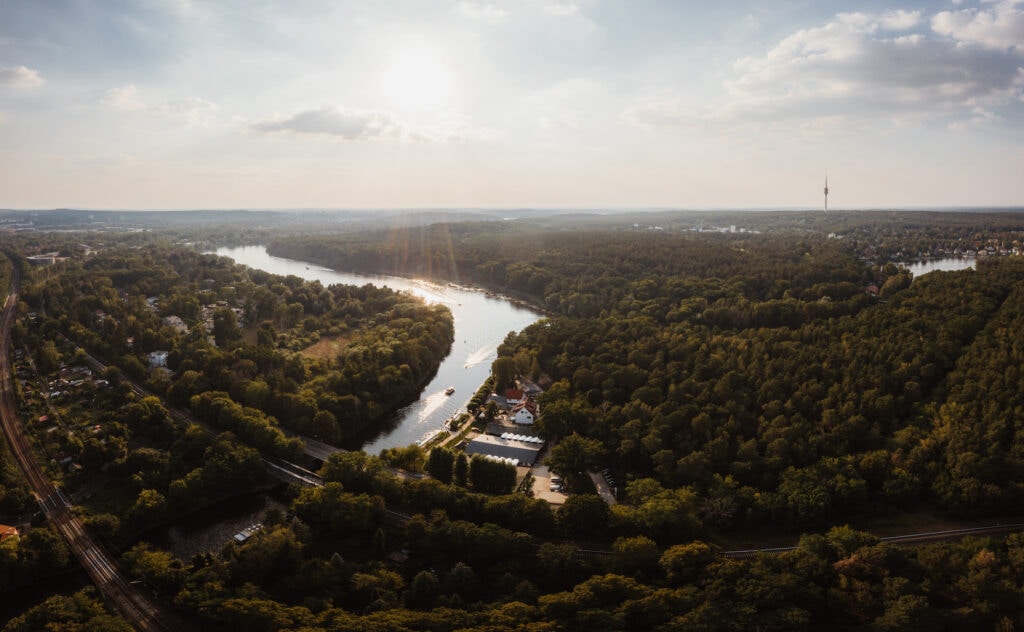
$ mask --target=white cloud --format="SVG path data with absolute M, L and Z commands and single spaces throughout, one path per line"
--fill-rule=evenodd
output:
M 119 109 L 128 111 L 145 109 L 145 105 L 138 97 L 138 91 L 136 86 L 132 85 L 128 85 L 123 87 L 113 88 L 106 91 L 102 100 L 103 104 Z
M 464 1 L 458 5 L 459 11 L 468 17 L 472 19 L 491 24 L 496 24 L 504 21 L 508 16 L 507 11 L 493 4 L 487 4 L 476 2 Z
M 555 16 L 574 16 L 580 14 L 580 9 L 577 4 L 561 2 L 551 2 L 546 4 L 542 8 L 543 12 Z
M 386 137 L 394 137 L 398 131 L 388 115 L 377 112 L 338 108 L 333 106 L 322 106 L 317 108 L 282 116 L 276 116 L 250 125 L 250 130 L 263 133 L 291 133 L 305 135 L 322 135 L 333 136 L 349 140 L 357 140 Z
M 964 130 L 973 127 L 997 123 L 1002 120 L 998 115 L 984 108 L 978 107 L 973 109 L 971 119 L 956 121 L 950 124 L 949 128 L 956 131 Z
M 800 128 L 812 119 L 849 122 L 853 120 L 882 119 L 895 123 L 941 117 L 978 121 L 978 107 L 987 111 L 1019 100 L 1024 92 L 1024 59 L 1012 51 L 960 45 L 955 41 L 930 34 L 911 31 L 925 21 L 919 12 L 896 11 L 877 15 L 861 13 L 840 14 L 822 26 L 799 31 L 783 39 L 763 55 L 743 58 L 734 63 L 735 76 L 723 83 L 727 91 L 724 100 L 714 107 L 686 108 L 678 95 L 638 102 L 623 114 L 628 121 L 644 127 L 683 127 L 698 122 L 769 123 L 776 126 L 787 121 Z
M 581 122 L 581 117 L 579 111 L 564 108 L 551 111 L 539 116 L 538 121 L 542 129 L 547 130 L 555 130 L 560 129 L 575 130 L 580 128 Z
M 996 49 L 1024 51 L 1024 11 L 1016 6 L 1020 3 L 1015 0 L 1007 0 L 986 9 L 974 8 L 955 11 L 940 12 L 931 19 L 932 29 L 937 33 L 951 37 L 962 42 L 973 43 Z
M 402 138 L 410 141 L 429 142 L 462 142 L 490 140 L 496 137 L 496 133 L 492 130 L 478 128 L 463 120 L 455 118 L 431 124 L 423 125 L 415 125 L 407 124 L 402 126 Z
M 196 97 L 186 98 L 153 105 L 148 105 L 140 98 L 137 87 L 132 84 L 123 87 L 113 88 L 106 91 L 102 100 L 105 105 L 124 111 L 139 111 L 154 115 L 176 119 L 191 125 L 201 122 L 203 113 L 216 109 L 216 104 Z
M 201 121 L 203 113 L 216 109 L 216 104 L 197 97 L 187 98 L 168 102 L 148 108 L 149 112 L 182 120 L 190 124 L 196 124 Z
M 28 68 L 22 65 L 0 68 L 0 85 L 17 89 L 28 90 L 34 89 L 42 85 L 44 81 L 36 70 Z
M 692 127 L 699 122 L 700 115 L 691 108 L 685 107 L 681 97 L 669 97 L 653 98 L 647 97 L 627 109 L 623 114 L 623 118 L 632 124 L 645 129 L 670 128 L 685 128 Z
M 906 30 L 914 27 L 921 23 L 922 19 L 922 15 L 921 11 L 905 11 L 901 9 L 887 12 L 880 17 L 880 25 L 883 29 L 890 30 Z
M 485 139 L 492 136 L 491 132 L 475 128 L 467 122 L 458 118 L 450 118 L 429 124 L 401 123 L 388 113 L 330 106 L 323 106 L 286 115 L 280 115 L 249 124 L 249 131 L 261 133 L 280 133 L 313 136 L 328 136 L 350 141 L 381 139 L 388 139 L 418 142 L 459 142 Z

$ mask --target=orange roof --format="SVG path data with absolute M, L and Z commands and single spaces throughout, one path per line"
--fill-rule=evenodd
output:
M 14 526 L 4 525 L 0 524 L 0 542 L 8 537 L 20 535 L 18 531 Z
M 513 412 L 517 412 L 524 409 L 528 411 L 533 414 L 536 414 L 537 410 L 535 402 L 529 401 L 520 403 L 513 408 Z

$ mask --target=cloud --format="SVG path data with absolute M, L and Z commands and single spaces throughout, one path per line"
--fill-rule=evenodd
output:
M 125 111 L 138 111 L 153 115 L 179 120 L 191 125 L 201 122 L 203 113 L 216 109 L 216 104 L 199 98 L 193 97 L 170 101 L 154 105 L 149 105 L 140 98 L 137 87 L 133 83 L 129 85 L 110 89 L 105 92 L 102 103 L 111 107 Z
M 1001 121 L 1001 117 L 990 111 L 980 107 L 973 109 L 971 119 L 956 121 L 950 124 L 949 128 L 955 131 L 959 131 L 973 127 L 992 124 Z
M 923 14 L 919 11 L 912 11 L 896 10 L 887 12 L 880 17 L 879 21 L 880 27 L 886 30 L 906 30 L 914 27 L 921 23 Z
M 935 32 L 962 42 L 972 43 L 994 49 L 1024 51 L 1024 11 L 1017 7 L 1018 1 L 1010 0 L 997 3 L 995 6 L 983 10 L 978 8 L 940 12 L 931 19 L 931 27 Z
M 29 90 L 37 88 L 43 84 L 44 82 L 37 71 L 26 67 L 22 65 L 0 68 L 0 86 L 4 86 L 24 90 Z
M 472 19 L 491 24 L 496 24 L 505 21 L 508 16 L 507 11 L 500 7 L 493 4 L 487 4 L 476 2 L 465 1 L 458 4 L 458 8 L 461 13 Z
M 464 120 L 454 118 L 435 123 L 423 125 L 415 125 L 407 124 L 402 127 L 401 137 L 405 140 L 423 142 L 448 142 L 455 143 L 491 140 L 497 136 L 493 130 L 476 127 Z
M 747 123 L 806 127 L 809 120 L 843 121 L 883 119 L 893 123 L 947 117 L 979 121 L 978 108 L 988 112 L 1021 99 L 1024 89 L 1024 60 L 1017 51 L 972 45 L 925 30 L 927 22 L 920 12 L 893 11 L 881 14 L 841 13 L 822 26 L 798 31 L 784 38 L 762 55 L 739 59 L 733 64 L 734 76 L 723 82 L 724 96 L 715 106 L 688 106 L 679 94 L 639 101 L 624 112 L 624 119 L 638 126 L 678 128 L 699 123 Z
M 562 2 L 551 2 L 546 4 L 542 8 L 543 12 L 555 16 L 574 16 L 580 14 L 580 9 L 577 4 Z
M 691 108 L 686 107 L 682 99 L 678 97 L 647 97 L 627 109 L 623 114 L 624 119 L 635 126 L 648 129 L 669 128 L 683 128 L 694 127 L 700 120 L 700 115 Z
M 309 136 L 327 136 L 349 141 L 388 139 L 415 142 L 460 142 L 486 139 L 493 136 L 493 132 L 476 128 L 466 121 L 455 117 L 429 124 L 403 123 L 395 119 L 393 115 L 383 112 L 362 110 L 326 105 L 286 115 L 279 115 L 250 124 L 248 129 L 253 132 L 270 134 L 279 133 Z
M 278 116 L 254 123 L 250 126 L 250 130 L 263 133 L 291 133 L 303 135 L 322 135 L 333 136 L 348 140 L 358 140 L 396 136 L 398 131 L 388 115 L 376 112 L 341 108 L 333 106 L 322 106 L 318 108 L 307 110 L 284 116 Z
M 190 124 L 195 124 L 200 122 L 204 112 L 215 110 L 217 106 L 213 103 L 197 97 L 187 97 L 189 98 L 171 101 L 155 106 L 146 109 L 153 113 L 186 121 Z
M 138 97 L 138 91 L 135 85 L 128 85 L 123 87 L 113 88 L 106 91 L 102 100 L 103 104 L 122 110 L 140 110 L 145 109 L 145 105 Z

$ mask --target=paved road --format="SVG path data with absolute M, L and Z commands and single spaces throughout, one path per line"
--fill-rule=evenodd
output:
M 10 360 L 10 331 L 15 317 L 20 278 L 20 273 L 15 263 L 13 269 L 11 286 L 0 317 L 0 422 L 9 447 L 47 518 L 66 540 L 72 552 L 99 590 L 105 601 L 112 606 L 135 628 L 146 632 L 172 630 L 175 626 L 166 624 L 168 617 L 142 590 L 129 583 L 121 571 L 114 557 L 101 546 L 85 531 L 64 494 L 45 475 L 38 463 L 16 415 Z

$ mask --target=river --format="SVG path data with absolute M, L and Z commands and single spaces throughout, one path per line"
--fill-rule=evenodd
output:
M 369 283 L 415 294 L 430 303 L 440 303 L 450 308 L 454 319 L 455 337 L 451 352 L 441 364 L 433 380 L 425 387 L 417 401 L 399 410 L 376 436 L 366 438 L 359 447 L 367 453 L 378 454 L 384 449 L 416 443 L 440 430 L 445 421 L 464 409 L 472 395 L 489 376 L 491 364 L 497 355 L 497 348 L 509 332 L 517 332 L 543 317 L 540 313 L 503 299 L 477 290 L 405 278 L 340 272 L 298 261 L 270 256 L 263 245 L 216 249 L 216 254 L 232 258 L 238 263 L 275 274 L 296 276 L 309 280 L 318 280 L 324 285 L 341 284 L 361 286 Z M 452 395 L 444 395 L 449 386 L 456 388 Z

